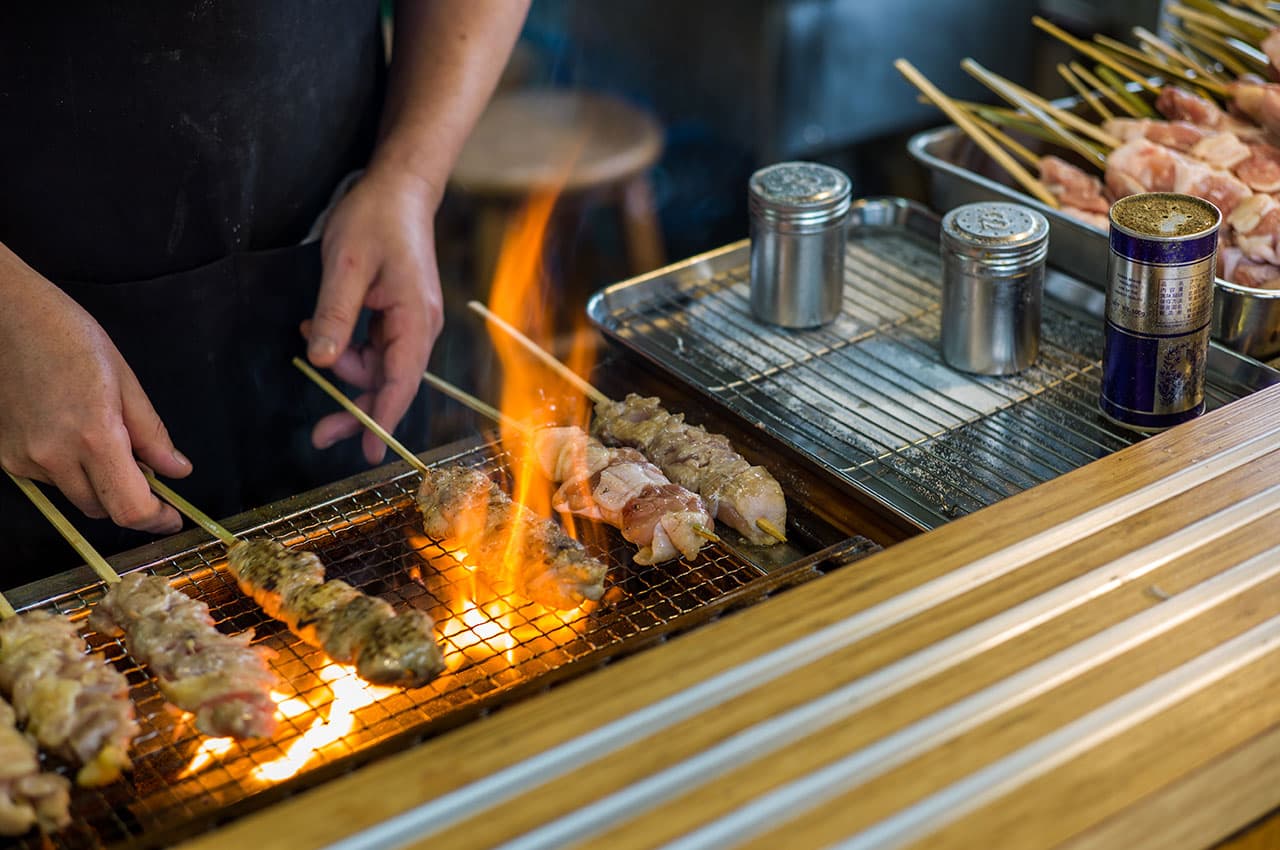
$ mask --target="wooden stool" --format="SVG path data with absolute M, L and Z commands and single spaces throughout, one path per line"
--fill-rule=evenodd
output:
M 450 180 L 452 186 L 478 201 L 474 245 L 477 286 L 474 297 L 483 298 L 487 294 L 510 211 L 536 191 L 559 188 L 569 196 L 602 196 L 619 208 L 630 269 L 635 274 L 662 266 L 664 255 L 653 191 L 646 174 L 661 154 L 663 139 L 661 127 L 646 113 L 612 97 L 563 90 L 527 89 L 495 95 L 463 149 Z

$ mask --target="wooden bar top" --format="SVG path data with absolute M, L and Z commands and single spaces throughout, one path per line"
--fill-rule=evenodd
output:
M 185 847 L 319 848 L 644 847 L 816 847 L 1207 848 L 1280 805 L 1280 387 L 1272 387 L 1166 433 L 678 638 L 190 841 Z

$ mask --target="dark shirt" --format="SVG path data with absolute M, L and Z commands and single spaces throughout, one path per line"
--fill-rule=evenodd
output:
M 302 238 L 343 173 L 365 162 L 374 139 L 382 95 L 384 55 L 376 0 L 73 0 L 57 3 L 0 3 L 0 240 L 50 279 L 105 283 L 149 278 L 193 268 L 240 251 L 284 246 Z

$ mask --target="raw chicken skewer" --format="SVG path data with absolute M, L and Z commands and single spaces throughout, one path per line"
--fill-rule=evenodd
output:
M 495 584 L 508 585 L 521 596 L 551 608 L 570 609 L 603 596 L 603 581 L 608 568 L 558 525 L 515 502 L 481 471 L 460 467 L 430 468 L 308 364 L 295 357 L 292 363 L 423 476 L 417 499 L 425 533 L 437 540 L 458 541 Z
M 644 399 L 632 393 L 624 402 L 614 402 L 515 328 L 477 301 L 471 301 L 467 306 L 512 336 L 519 344 L 595 402 L 596 428 L 605 441 L 639 448 L 672 481 L 702 496 L 712 514 L 757 546 L 785 542 L 786 502 L 780 486 L 765 468 L 751 465 L 734 450 L 726 437 L 683 422 L 683 415 L 673 415 L 661 407 L 658 398 Z
M 261 650 L 251 646 L 252 632 L 228 636 L 217 629 L 204 602 L 193 599 L 170 585 L 164 578 L 135 571 L 122 579 L 36 486 L 25 479 L 15 478 L 20 487 L 108 586 L 107 593 L 90 614 L 90 626 L 109 637 L 123 635 L 132 656 L 149 667 L 165 697 L 176 706 L 193 714 L 198 730 L 213 737 L 249 738 L 270 735 L 275 729 L 275 706 L 269 691 L 278 683 Z
M 700 496 L 672 482 L 639 452 L 629 448 L 609 448 L 577 426 L 528 427 L 468 393 L 428 372 L 423 377 L 428 384 L 481 414 L 519 432 L 531 444 L 544 476 L 561 485 L 552 501 L 556 510 L 605 522 L 618 528 L 627 540 L 640 547 L 634 559 L 639 564 L 659 563 L 679 557 L 693 559 L 707 540 L 718 539 L 710 530 L 714 522 Z
M 399 613 L 385 600 L 363 593 L 342 580 L 325 580 L 325 566 L 313 552 L 289 549 L 271 539 L 241 540 L 147 472 L 150 487 L 170 504 L 228 545 L 229 566 L 242 591 L 256 601 L 268 615 L 283 622 L 306 642 L 326 652 L 335 662 L 353 664 L 359 677 L 377 685 L 421 687 L 444 670 L 443 656 L 433 634 L 434 621 L 425 613 L 414 608 Z

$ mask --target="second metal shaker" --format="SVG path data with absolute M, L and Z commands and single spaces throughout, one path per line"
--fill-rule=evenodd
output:
M 838 169 L 810 162 L 783 162 L 755 171 L 749 182 L 749 206 L 751 217 L 750 301 L 753 314 L 761 320 L 789 328 L 810 328 L 829 323 L 838 316 L 843 302 L 845 241 L 852 186 L 848 177 Z
M 1022 371 L 1034 362 L 1038 354 L 1045 259 L 1048 246 L 1048 221 L 1039 212 L 1013 203 L 983 202 L 956 207 L 943 218 L 941 244 L 943 271 L 941 307 L 941 345 L 944 361 L 957 370 L 986 375 L 1005 375 Z

